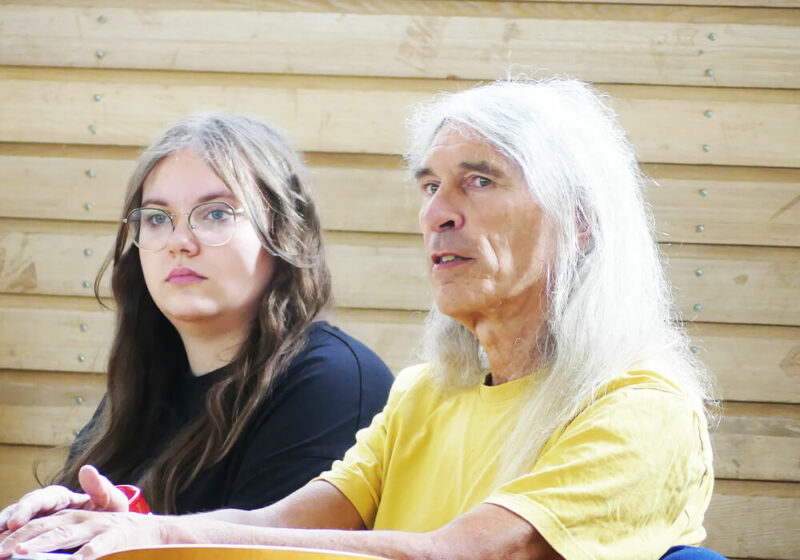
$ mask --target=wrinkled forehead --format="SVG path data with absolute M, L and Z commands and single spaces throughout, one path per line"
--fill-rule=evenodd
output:
M 445 121 L 436 130 L 430 143 L 420 159 L 411 170 L 414 177 L 418 177 L 431 173 L 435 163 L 441 163 L 443 159 L 450 165 L 466 165 L 471 168 L 480 168 L 491 169 L 494 175 L 514 176 L 527 183 L 521 166 L 501 148 L 474 128 L 466 124 L 456 121 Z
M 433 149 L 443 144 L 461 141 L 468 141 L 483 144 L 488 148 L 501 154 L 500 150 L 485 136 L 473 127 L 463 122 L 451 120 L 445 120 L 436 128 L 428 148 L 425 153 L 425 157 Z

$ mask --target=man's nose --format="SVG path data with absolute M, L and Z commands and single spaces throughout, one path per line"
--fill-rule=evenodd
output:
M 460 229 L 464 224 L 464 215 L 463 202 L 456 189 L 447 188 L 440 184 L 439 189 L 430 197 L 425 200 L 422 205 L 419 218 L 423 230 L 434 231 L 443 231 L 449 229 Z

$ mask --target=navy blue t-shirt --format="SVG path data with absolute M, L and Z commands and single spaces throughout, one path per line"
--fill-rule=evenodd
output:
M 370 423 L 374 415 L 381 411 L 387 399 L 393 376 L 377 355 L 357 340 L 325 322 L 315 322 L 309 328 L 305 348 L 292 361 L 286 371 L 278 376 L 270 396 L 263 401 L 234 447 L 221 461 L 199 475 L 190 486 L 176 497 L 176 514 L 198 512 L 224 508 L 254 509 L 274 503 L 302 486 L 325 470 L 355 443 L 355 433 Z M 196 378 L 188 371 L 181 374 L 177 393 L 180 397 L 169 425 L 164 426 L 162 434 L 174 434 L 204 411 L 205 394 L 222 371 L 218 370 Z M 133 472 L 131 481 L 114 481 L 115 483 L 134 482 L 143 469 Z

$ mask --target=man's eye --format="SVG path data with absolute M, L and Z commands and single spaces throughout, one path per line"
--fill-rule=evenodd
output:
M 422 185 L 422 191 L 427 195 L 432 195 L 436 193 L 438 191 L 439 185 L 435 183 L 426 183 Z
M 480 188 L 484 188 L 490 186 L 493 182 L 492 180 L 482 176 L 474 176 L 469 180 L 469 184 L 476 187 Z

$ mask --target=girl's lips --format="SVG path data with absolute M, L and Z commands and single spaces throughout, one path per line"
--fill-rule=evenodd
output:
M 181 275 L 179 276 L 173 276 L 168 278 L 167 282 L 177 285 L 188 284 L 198 282 L 205 280 L 205 278 L 201 276 L 197 275 Z
M 197 273 L 193 270 L 187 267 L 179 267 L 171 271 L 166 280 L 168 283 L 175 284 L 187 284 L 201 281 L 206 279 L 205 277 Z

